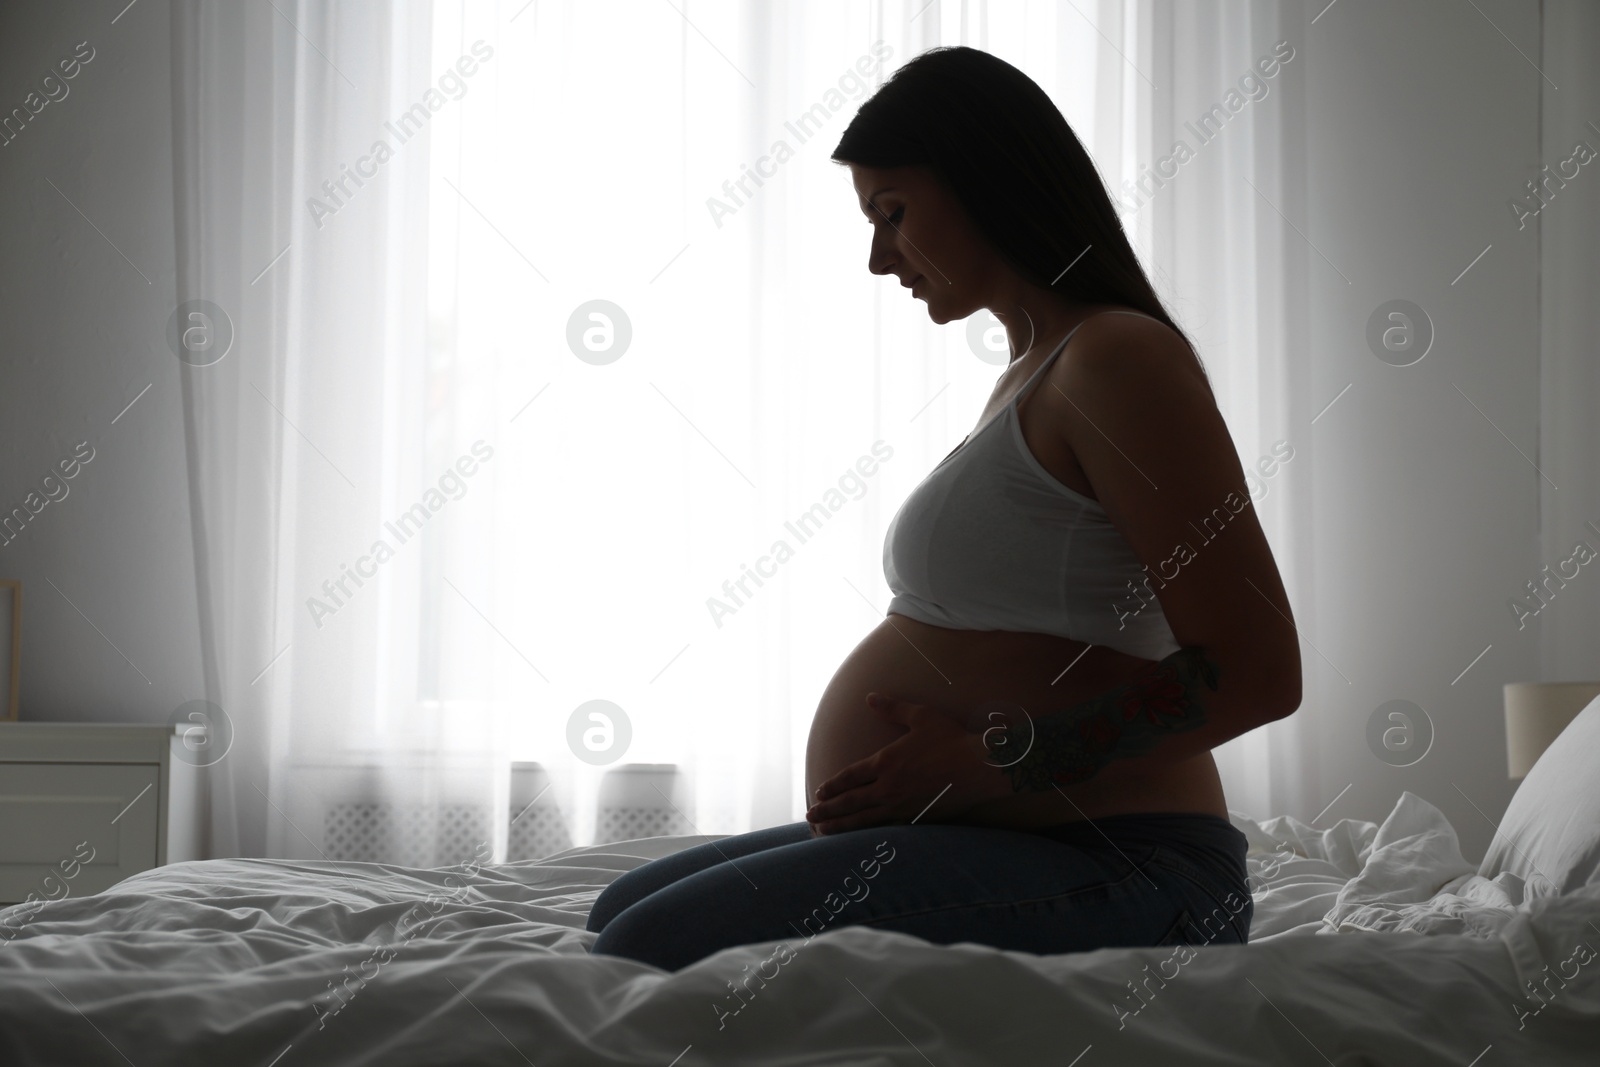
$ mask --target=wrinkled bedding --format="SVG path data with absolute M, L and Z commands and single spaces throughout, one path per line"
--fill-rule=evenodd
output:
M 619 1064 L 690 1065 L 1101 1064 L 1593 1064 L 1600 1023 L 1600 886 L 1525 904 L 1515 879 L 1478 879 L 1440 812 L 1407 793 L 1383 824 L 1344 821 L 1322 831 L 1287 818 L 1233 821 L 1251 840 L 1250 870 L 1257 903 L 1251 945 L 1114 950 L 1041 957 L 972 945 L 934 946 L 905 935 L 845 926 L 812 939 L 730 948 L 673 975 L 618 958 L 590 957 L 583 921 L 596 894 L 621 872 L 708 838 L 663 838 L 575 849 L 539 862 L 425 871 L 377 864 L 238 860 L 177 864 L 139 874 L 100 894 L 0 913 L 12 933 L 0 946 L 0 1063 L 17 1067 L 51 1064 L 226 1065 Z
M 1476 875 L 1477 866 L 1462 857 L 1456 831 L 1437 808 L 1407 791 L 1382 824 L 1343 819 L 1327 830 L 1318 830 L 1287 816 L 1259 822 L 1235 813 L 1230 821 L 1250 840 L 1248 863 L 1254 904 L 1250 941 L 1257 943 L 1289 933 L 1334 933 L 1377 931 L 1490 936 L 1501 931 L 1526 901 L 1523 879 L 1508 873 L 1491 880 Z

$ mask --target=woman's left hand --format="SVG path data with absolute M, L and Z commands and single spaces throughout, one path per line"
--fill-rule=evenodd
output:
M 819 786 L 817 799 L 805 816 L 816 834 L 838 833 L 878 825 L 915 822 L 932 814 L 928 821 L 948 821 L 981 803 L 1013 795 L 1012 784 L 990 758 L 982 734 L 969 731 L 961 713 L 868 693 L 868 706 L 887 720 L 907 728 L 908 732 L 876 753 L 841 770 Z

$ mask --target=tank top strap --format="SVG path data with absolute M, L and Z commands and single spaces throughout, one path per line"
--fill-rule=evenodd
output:
M 1087 317 L 1074 326 L 1035 372 L 1025 383 L 1010 403 L 1013 408 L 1029 395 L 1039 380 L 1065 348 L 1072 337 L 1083 324 L 1103 314 L 1122 314 L 1150 318 L 1155 318 L 1142 312 L 1115 310 L 1096 313 Z

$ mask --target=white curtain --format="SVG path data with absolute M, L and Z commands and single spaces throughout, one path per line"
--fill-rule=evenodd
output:
M 428 352 L 425 267 L 430 163 L 425 144 L 404 144 L 384 127 L 433 84 L 431 25 L 426 7 L 306 3 L 211 4 L 181 0 L 172 5 L 175 181 L 179 301 L 207 301 L 191 328 L 233 338 L 230 351 L 199 354 L 183 372 L 207 694 L 234 731 L 227 755 L 207 768 L 212 854 L 326 855 L 328 804 L 394 793 L 426 813 L 448 789 L 472 805 L 472 785 L 495 781 L 487 766 L 497 749 L 487 718 L 465 710 L 445 716 L 430 701 L 419 651 L 436 620 L 438 552 L 456 532 L 470 529 L 484 492 L 456 502 L 407 545 L 384 529 L 437 481 L 424 428 L 444 386 Z M 395 552 L 360 587 L 346 575 L 380 538 Z M 380 137 L 397 147 L 382 166 L 362 162 Z M 439 820 L 427 817 L 410 837 L 427 842 Z M 373 809 L 347 806 L 342 818 L 371 818 Z
M 208 694 L 234 725 L 233 749 L 210 770 L 213 854 L 327 855 L 449 863 L 485 847 L 506 856 L 509 827 L 535 798 L 544 824 L 580 843 L 604 832 L 599 807 L 662 807 L 673 830 L 727 834 L 800 817 L 800 771 L 811 713 L 832 672 L 885 609 L 882 534 L 899 501 L 974 423 L 998 370 L 972 352 L 964 326 L 936 329 L 893 283 L 865 271 L 869 230 L 832 150 L 858 104 L 901 63 L 936 43 L 980 46 L 1021 67 L 1050 92 L 1095 157 L 1160 288 L 1205 358 L 1247 468 L 1282 439 L 1296 450 L 1257 502 L 1303 622 L 1310 592 L 1299 572 L 1313 397 L 1294 371 L 1305 252 L 1277 212 L 1297 217 L 1305 179 L 1294 153 L 1300 100 L 1296 59 L 1144 204 L 1124 190 L 1169 151 L 1176 133 L 1297 28 L 1279 4 L 1059 3 L 506 3 L 173 5 L 179 299 L 211 301 L 232 324 L 233 348 L 218 362 L 184 368 Z M 1304 760 L 1286 723 L 1222 750 L 1231 806 L 1265 813 L 1297 804 Z M 673 765 L 679 777 L 653 775 L 601 777 L 624 764 Z M 793 524 L 819 503 L 827 521 L 798 533 Z
M 1249 480 L 1254 505 L 1273 549 L 1302 639 L 1303 712 L 1256 730 L 1215 750 L 1230 808 L 1258 814 L 1288 812 L 1310 819 L 1334 797 L 1309 749 L 1304 724 L 1319 704 L 1319 693 L 1351 684 L 1316 651 L 1317 605 L 1311 567 L 1315 423 L 1338 401 L 1338 388 L 1315 394 L 1310 377 L 1308 299 L 1310 259 L 1317 254 L 1306 241 L 1305 75 L 1307 22 L 1301 4 L 1267 0 L 1244 3 L 1181 3 L 1174 0 L 1139 0 L 1129 56 L 1149 78 L 1134 81 L 1137 159 L 1127 163 L 1136 187 L 1123 193 L 1124 221 L 1153 276 L 1156 287 L 1200 352 Z

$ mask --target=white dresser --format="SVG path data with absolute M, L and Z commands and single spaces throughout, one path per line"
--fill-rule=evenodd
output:
M 181 741 L 172 725 L 0 722 L 0 905 L 34 899 L 51 900 L 96 893 L 137 872 L 172 862 L 200 858 L 196 796 L 199 768 L 184 759 Z

